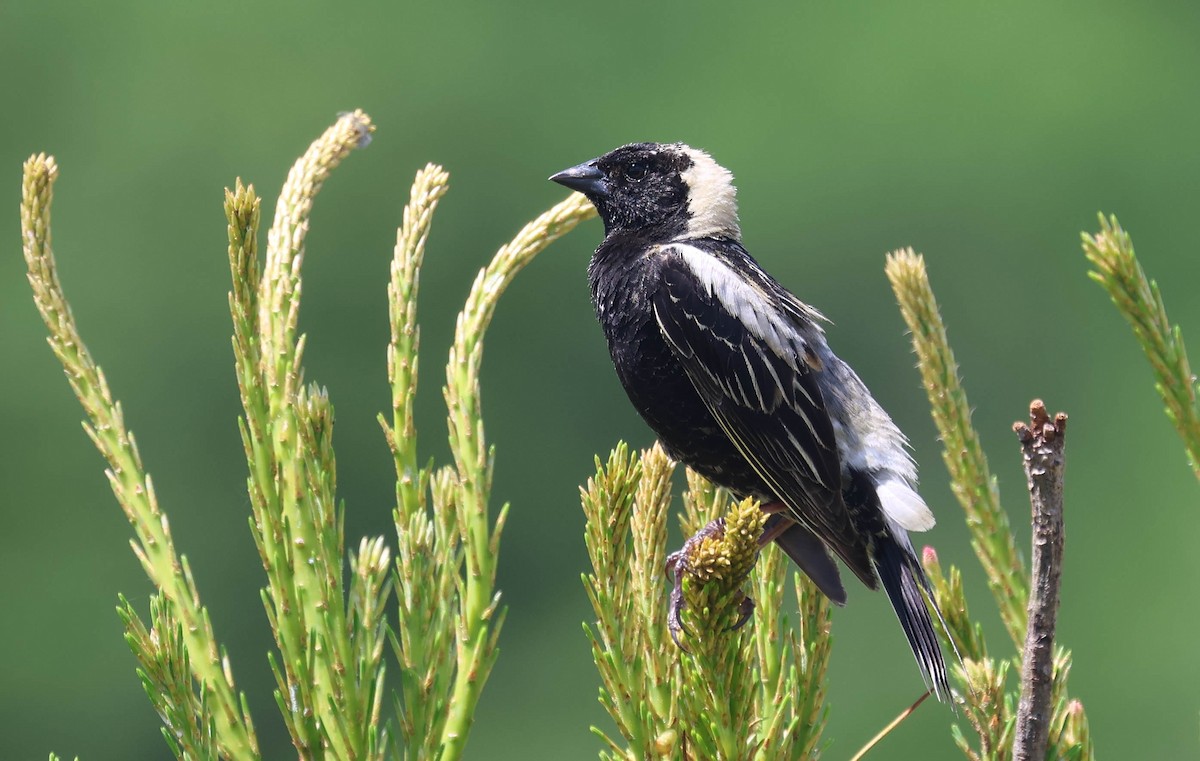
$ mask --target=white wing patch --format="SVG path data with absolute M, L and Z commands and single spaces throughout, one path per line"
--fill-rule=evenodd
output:
M 705 152 L 689 147 L 683 147 L 683 151 L 692 159 L 692 166 L 680 174 L 689 189 L 689 210 L 691 217 L 684 238 L 729 237 L 740 241 L 740 230 L 737 213 L 736 192 L 731 172 L 718 164 Z
M 777 356 L 795 370 L 806 349 L 806 339 L 791 325 L 780 321 L 768 296 L 719 259 L 695 247 L 684 244 L 675 244 L 670 248 L 679 254 L 709 294 L 717 299 L 727 311 L 736 317 L 754 337 L 761 341 Z
M 931 511 L 914 489 L 902 480 L 895 477 L 885 478 L 877 483 L 876 490 L 883 512 L 901 527 L 911 531 L 927 531 L 935 526 L 935 519 Z

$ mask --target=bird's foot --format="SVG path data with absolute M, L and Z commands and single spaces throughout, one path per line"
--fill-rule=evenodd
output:
M 701 543 L 707 539 L 721 539 L 725 533 L 725 518 L 719 518 L 710 522 L 694 535 L 685 541 L 681 549 L 668 555 L 665 565 L 665 570 L 672 582 L 667 621 L 670 635 L 674 643 L 687 653 L 687 649 L 680 640 L 680 633 L 691 635 L 683 621 L 682 613 L 687 606 L 683 588 L 683 577 L 695 570 L 691 561 L 691 557 Z M 738 607 L 739 617 L 728 630 L 737 630 L 746 624 L 752 616 L 755 608 L 755 602 L 749 595 L 745 595 Z

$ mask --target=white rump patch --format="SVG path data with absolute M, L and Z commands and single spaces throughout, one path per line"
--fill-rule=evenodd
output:
M 876 491 L 885 514 L 901 527 L 910 531 L 927 531 L 935 525 L 935 519 L 931 511 L 914 489 L 901 479 L 884 475 L 884 479 L 876 484 Z
M 718 164 L 706 153 L 700 150 L 684 146 L 682 151 L 692 159 L 692 166 L 680 175 L 689 188 L 689 210 L 691 217 L 686 234 L 690 238 L 717 237 L 731 237 L 740 241 L 740 230 L 737 213 L 736 193 L 731 172 Z

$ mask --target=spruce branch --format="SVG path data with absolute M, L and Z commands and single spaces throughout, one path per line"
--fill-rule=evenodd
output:
M 259 338 L 265 359 L 263 372 L 271 388 L 287 384 L 293 366 L 299 366 L 299 353 L 294 345 L 299 310 L 304 242 L 315 197 L 331 173 L 352 150 L 369 144 L 374 127 L 367 115 L 359 110 L 344 114 L 314 142 L 293 165 L 281 190 L 273 223 L 268 233 L 268 244 L 262 278 L 259 284 L 258 317 Z M 281 394 L 271 400 L 277 404 L 287 397 Z
M 1106 290 L 1118 310 L 1131 326 L 1155 374 L 1155 386 L 1163 400 L 1167 415 L 1183 440 L 1195 476 L 1200 479 L 1200 409 L 1197 405 L 1196 378 L 1191 371 L 1180 326 L 1170 324 L 1157 282 L 1149 280 L 1137 259 L 1130 236 L 1121 228 L 1115 215 L 1106 218 L 1102 213 L 1099 217 L 1100 231 L 1092 235 L 1082 233 L 1084 254 L 1095 268 L 1087 274 Z
M 448 409 L 449 439 L 457 473 L 457 493 L 454 500 L 465 565 L 463 588 L 459 599 L 457 661 L 447 720 L 442 735 L 442 761 L 460 759 L 480 694 L 496 658 L 496 641 L 505 615 L 494 586 L 499 542 L 508 507 L 502 505 L 493 524 L 488 515 L 494 452 L 488 447 L 483 426 L 479 382 L 485 334 L 502 293 L 521 270 L 546 246 L 596 214 L 593 205 L 576 192 L 525 226 L 510 243 L 502 247 L 475 280 L 464 307 L 458 316 L 454 341 L 449 352 L 443 393 Z
M 445 697 L 453 680 L 455 621 L 446 602 L 455 598 L 459 581 L 459 538 L 456 528 L 454 491 L 456 483 L 452 469 L 442 469 L 435 477 L 431 466 L 418 465 L 417 440 L 413 417 L 418 377 L 419 326 L 416 319 L 419 276 L 434 211 L 448 188 L 448 174 L 439 166 L 430 163 L 416 174 L 403 216 L 391 265 L 388 295 L 391 335 L 387 351 L 388 378 L 392 389 L 392 418 L 379 417 L 396 469 L 396 507 L 393 513 L 397 537 L 397 554 L 394 575 L 398 606 L 398 618 L 391 642 L 400 668 L 400 694 L 396 709 L 401 743 L 407 758 L 436 758 L 448 710 Z M 429 493 L 432 488 L 434 508 L 430 510 Z
M 785 604 L 785 595 L 791 563 L 776 546 L 763 547 L 752 575 L 753 598 L 756 603 L 753 621 L 754 670 L 757 674 L 758 692 L 755 702 L 760 744 L 754 758 L 759 761 L 781 758 L 816 759 L 820 754 L 822 736 L 828 713 L 825 701 L 827 668 L 832 649 L 831 622 L 831 603 L 804 574 L 791 572 L 791 580 L 798 607 L 794 624 Z
M 424 509 L 430 470 L 418 466 L 417 441 L 413 418 L 417 388 L 420 333 L 417 318 L 417 305 L 420 270 L 424 262 L 425 248 L 435 210 L 448 189 L 449 175 L 440 165 L 428 164 L 415 176 L 410 192 L 409 202 L 405 206 L 391 265 L 388 289 L 390 340 L 387 350 L 388 377 L 392 388 L 392 416 L 390 424 L 381 415 L 380 420 L 394 458 L 397 476 L 398 521 Z
M 384 639 L 381 610 L 389 594 L 390 555 L 380 539 L 364 540 L 357 555 L 351 555 L 349 582 L 343 576 L 345 549 L 342 506 L 336 499 L 336 462 L 332 445 L 333 408 L 324 389 L 305 385 L 302 362 L 304 337 L 297 335 L 304 242 L 315 195 L 334 168 L 355 148 L 365 145 L 373 127 L 367 114 L 358 111 L 342 115 L 294 164 L 283 187 L 268 240 L 268 251 L 260 273 L 256 241 L 260 203 L 252 188 L 239 183 L 226 194 L 232 288 L 230 295 L 236 373 L 245 413 L 240 423 L 249 471 L 248 486 L 252 507 L 251 528 L 269 581 L 262 597 L 281 657 L 270 657 L 277 684 L 276 698 L 300 758 L 379 759 L 389 742 L 379 717 L 383 684 L 382 650 Z
M 1023 654 L 1020 695 L 1013 752 L 1014 761 L 1032 761 L 1044 758 L 1049 737 L 1051 714 L 1055 639 L 1063 554 L 1063 481 L 1066 414 L 1058 413 L 1052 423 L 1041 400 L 1035 400 L 1030 407 L 1030 424 L 1016 423 L 1014 429 L 1022 445 L 1023 459 L 1031 498 L 1033 533 L 1032 585 L 1028 608 L 1028 627 Z
M 118 612 L 126 627 L 125 639 L 139 662 L 138 673 L 148 698 L 163 722 L 162 733 L 176 758 L 182 761 L 215 761 L 219 757 L 216 724 L 209 705 L 209 694 L 202 684 L 195 683 L 182 627 L 172 611 L 170 600 L 154 594 L 150 601 L 152 627 L 147 629 L 129 602 L 121 595 Z
M 947 635 L 952 641 L 954 648 L 963 658 L 978 661 L 987 657 L 988 653 L 981 626 L 971 618 L 962 584 L 961 572 L 957 567 L 951 566 L 948 574 L 944 573 L 934 548 L 926 546 L 923 552 L 922 563 L 931 584 L 938 606 L 942 613 Z
M 673 692 L 677 675 L 677 662 L 669 654 L 673 645 L 664 627 L 656 624 L 661 620 L 663 581 L 662 577 L 667 555 L 668 518 L 672 500 L 672 480 L 676 466 L 657 441 L 651 448 L 642 452 L 640 458 L 641 475 L 630 518 L 630 531 L 632 538 L 632 554 L 631 563 L 632 583 L 630 591 L 632 597 L 631 614 L 622 626 L 628 627 L 633 623 L 629 658 L 644 661 L 646 690 L 644 694 L 649 703 L 651 723 L 669 724 L 673 711 Z M 603 540 L 597 537 L 593 543 Z M 609 536 L 623 536 L 619 533 Z
M 780 630 L 786 631 L 779 679 L 789 694 L 786 703 L 779 707 L 777 715 L 785 721 L 777 723 L 780 731 L 772 734 L 770 724 L 761 732 L 764 742 L 762 750 L 756 757 L 756 761 L 767 761 L 777 757 L 770 752 L 773 745 L 778 744 L 784 758 L 817 759 L 823 746 L 823 734 L 829 711 L 826 701 L 828 664 L 832 653 L 832 603 L 804 573 L 792 571 L 792 579 L 794 592 L 798 605 L 797 627 L 791 628 L 783 604 L 773 606 Z M 764 548 L 761 557 L 790 569 L 790 563 L 776 546 Z M 758 710 L 764 716 L 769 715 L 772 704 L 765 693 L 761 698 Z M 765 621 L 772 608 L 760 604 L 759 621 Z M 760 659 L 758 667 L 761 671 L 768 666 L 767 661 Z M 769 564 L 762 572 L 771 569 Z
M 970 761 L 1008 761 L 1011 757 L 1011 751 L 1015 718 L 1015 696 L 1007 690 L 1008 674 L 1011 669 L 1011 662 L 1006 659 L 996 660 L 985 658 L 977 661 L 969 660 L 963 662 L 965 677 L 971 687 L 971 693 L 968 699 L 961 703 L 965 717 L 977 735 L 979 743 L 978 752 L 972 748 L 965 735 L 957 725 L 952 727 L 952 735 L 956 744 Z
M 932 414 L 944 447 L 943 457 L 950 475 L 952 490 L 965 511 L 974 549 L 985 571 L 1004 623 L 1015 645 L 1021 646 L 1025 629 L 1025 607 L 1028 596 L 1027 575 L 1006 515 L 1000 504 L 996 480 L 990 473 L 980 440 L 971 423 L 971 409 L 959 379 L 959 372 L 924 265 L 924 259 L 910 248 L 888 254 L 885 270 L 895 292 L 902 314 L 909 329 Z
M 710 527 L 684 548 L 688 560 L 682 564 L 687 652 L 670 641 L 667 626 L 669 584 L 664 573 L 671 477 L 675 467 L 658 443 L 636 456 L 620 443 L 580 492 L 586 522 L 585 541 L 593 569 L 583 580 L 597 619 L 585 628 L 601 680 L 600 700 L 625 743 L 593 726 L 605 746 L 600 758 L 741 759 L 818 758 L 825 719 L 825 677 L 830 649 L 828 600 L 800 573 L 794 575 L 799 606 L 799 626 L 792 626 L 784 608 L 787 561 L 776 547 L 758 548 L 765 515 L 754 501 L 733 502 L 727 493 L 689 470 L 680 519 L 689 530 Z M 748 626 L 734 628 L 747 612 L 746 576 L 758 602 Z
M 595 624 L 584 626 L 601 679 L 600 701 L 629 745 L 628 753 L 641 758 L 659 755 L 654 746 L 662 734 L 670 729 L 674 713 L 673 685 L 677 672 L 673 659 L 664 658 L 657 666 L 647 667 L 664 649 L 644 649 L 644 633 L 658 627 L 648 626 L 635 597 L 634 574 L 642 572 L 633 568 L 628 538 L 636 496 L 643 497 L 638 509 L 652 513 L 647 522 L 656 523 L 669 507 L 669 497 L 645 500 L 650 491 L 641 488 L 643 466 L 636 454 L 631 454 L 624 443 L 617 444 L 605 463 L 596 457 L 596 473 L 580 491 L 585 518 L 585 543 L 593 572 L 583 575 L 584 586 L 597 617 Z M 596 727 L 591 728 L 612 752 L 600 754 L 604 759 L 627 758 L 627 754 L 620 744 Z M 661 565 L 653 571 L 654 587 L 650 608 L 662 600 Z M 665 689 L 666 706 L 656 699 L 642 700 L 646 681 L 650 693 Z M 655 465 L 668 471 L 654 475 L 668 479 L 675 465 L 655 456 Z M 668 682 L 660 685 L 651 673 L 660 671 L 666 665 Z
M 391 557 L 383 537 L 364 538 L 357 553 L 350 553 L 349 564 L 352 575 L 348 595 L 348 618 L 347 626 L 350 659 L 344 667 L 354 673 L 348 675 L 347 686 L 355 692 L 346 698 L 354 703 L 357 713 L 344 712 L 343 716 L 355 717 L 362 725 L 344 730 L 346 734 L 361 733 L 366 739 L 363 759 L 385 759 L 390 740 L 382 718 L 386 671 L 383 662 L 384 647 L 387 641 L 386 604 L 392 592 Z
M 51 202 L 58 169 L 53 157 L 38 153 L 24 163 L 21 211 L 23 250 L 34 299 L 49 333 L 48 340 L 87 416 L 85 430 L 109 465 L 105 475 L 135 532 L 132 549 L 181 626 L 189 667 L 211 702 L 207 704 L 216 724 L 216 745 L 222 756 L 234 759 L 259 759 L 254 729 L 199 596 L 185 559 L 176 553 L 166 515 L 160 510 L 151 478 L 144 468 L 133 434 L 126 428 L 120 403 L 114 400 L 101 368 L 95 363 L 83 342 L 58 277 L 51 242 Z

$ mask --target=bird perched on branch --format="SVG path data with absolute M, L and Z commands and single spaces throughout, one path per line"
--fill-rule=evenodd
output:
M 945 664 L 922 592 L 930 586 L 906 532 L 929 530 L 935 519 L 916 489 L 916 469 L 903 435 L 856 374 L 827 347 L 820 313 L 788 291 L 760 267 L 742 245 L 732 175 L 704 152 L 682 144 L 635 143 L 552 175 L 551 180 L 584 194 L 598 210 L 606 232 L 587 269 L 593 301 L 618 376 L 635 408 L 658 436 L 669 455 L 742 498 L 753 495 L 771 515 L 761 543 L 776 542 L 835 604 L 847 601 L 835 556 L 870 589 L 884 587 L 925 679 L 941 699 L 949 695 Z M 678 641 L 682 596 L 679 591 L 686 554 L 673 554 L 676 589 L 668 618 L 672 636 Z

